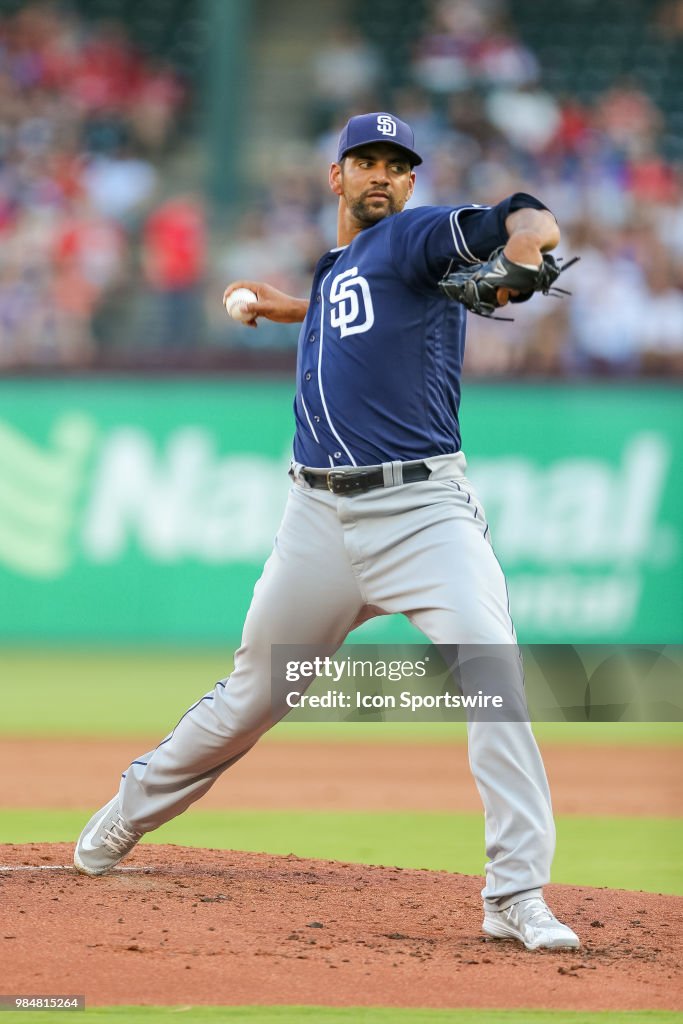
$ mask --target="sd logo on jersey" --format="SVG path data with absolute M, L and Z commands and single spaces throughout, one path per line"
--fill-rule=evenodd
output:
M 330 301 L 331 305 L 330 318 L 331 326 L 339 328 L 341 337 L 365 332 L 374 325 L 374 313 L 370 290 L 367 280 L 358 274 L 358 268 L 354 267 L 336 276 L 332 281 L 330 292 Z

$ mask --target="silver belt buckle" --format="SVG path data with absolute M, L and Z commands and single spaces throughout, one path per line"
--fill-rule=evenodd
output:
M 328 490 L 332 493 L 335 493 L 333 485 L 333 475 L 335 472 L 335 470 L 329 470 L 326 475 L 326 481 Z

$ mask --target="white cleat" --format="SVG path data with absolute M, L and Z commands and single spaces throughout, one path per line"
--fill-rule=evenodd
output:
M 119 799 L 117 795 L 94 815 L 86 825 L 77 843 L 74 853 L 74 867 L 81 873 L 91 876 L 99 876 L 107 873 L 131 852 L 144 833 L 136 832 L 123 819 L 119 810 Z
M 515 939 L 523 943 L 527 950 L 543 949 L 577 949 L 580 945 L 580 939 L 569 927 L 558 921 L 542 898 L 536 897 L 520 901 L 501 911 L 485 911 L 483 930 L 488 936 L 500 939 Z

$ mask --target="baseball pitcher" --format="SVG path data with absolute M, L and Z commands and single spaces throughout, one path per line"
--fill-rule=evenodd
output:
M 246 312 L 251 327 L 262 317 L 279 322 L 300 322 L 291 489 L 274 549 L 255 588 L 232 673 L 194 704 L 157 748 L 140 756 L 124 772 L 118 792 L 87 824 L 75 849 L 75 868 L 88 875 L 106 874 L 130 852 L 142 836 L 187 809 L 280 717 L 272 702 L 271 644 L 311 644 L 328 653 L 337 649 L 355 626 L 375 615 L 403 613 L 437 645 L 516 645 L 505 580 L 493 549 L 484 509 L 467 477 L 458 420 L 467 310 L 483 315 L 553 288 L 560 269 L 549 254 L 561 237 L 554 217 L 539 200 L 520 192 L 492 206 L 424 207 L 406 210 L 420 161 L 411 127 L 390 113 L 379 112 L 352 117 L 342 132 L 328 183 L 338 199 L 338 244 L 318 261 L 309 300 L 290 297 L 261 282 L 235 281 L 225 293 L 248 287 L 256 296 Z M 554 853 L 555 831 L 545 770 L 528 721 L 472 722 L 468 723 L 469 761 L 484 806 L 487 859 L 483 927 L 488 936 L 518 940 L 528 949 L 578 947 L 578 936 L 555 918 L 542 897 Z M 522 672 L 505 682 L 523 702 Z

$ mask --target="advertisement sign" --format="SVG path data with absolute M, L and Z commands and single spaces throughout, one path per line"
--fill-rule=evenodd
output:
M 270 551 L 289 486 L 287 474 L 293 425 L 291 386 L 287 383 L 233 380 L 99 380 L 5 381 L 0 384 L 0 641 L 7 643 L 134 643 L 227 644 L 237 642 L 255 582 Z M 469 462 L 468 474 L 486 510 L 496 552 L 507 574 L 512 610 L 520 641 L 545 643 L 680 642 L 683 612 L 681 508 L 683 504 L 683 416 L 679 392 L 665 387 L 531 386 L 516 384 L 467 385 L 462 412 L 464 446 Z M 373 641 L 414 639 L 415 632 L 401 618 L 370 622 L 361 632 Z

